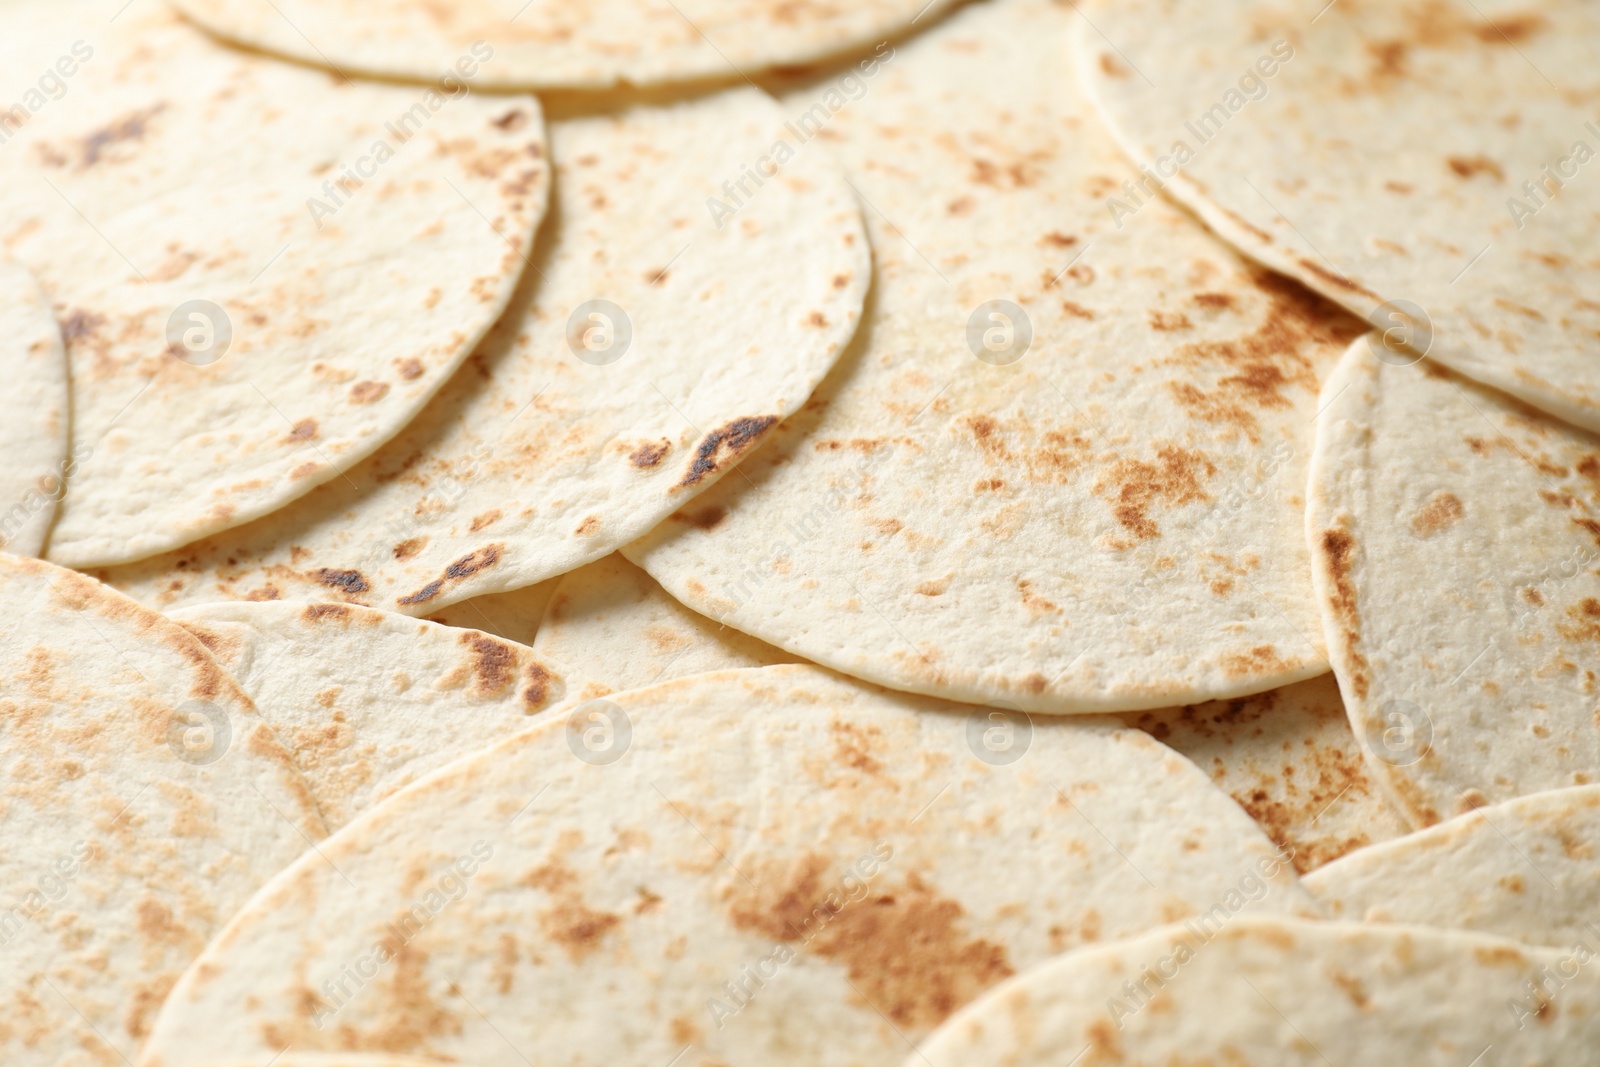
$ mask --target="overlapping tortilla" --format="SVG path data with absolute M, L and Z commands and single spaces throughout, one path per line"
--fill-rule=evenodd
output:
M 588 89 L 702 79 L 739 79 L 775 65 L 795 65 L 877 43 L 935 19 L 953 0 L 851 0 L 847 3 L 777 0 L 533 0 L 508 6 L 489 0 L 459 0 L 447 5 L 381 0 L 173 0 L 179 9 L 219 35 L 309 63 L 377 76 L 432 81 L 448 74 L 460 55 L 486 54 L 485 81 L 501 88 Z
M 831 1063 L 851 1067 L 891 1062 L 965 1000 L 1050 954 L 1191 915 L 1215 921 L 1250 912 L 1314 914 L 1290 866 L 1247 817 L 1190 763 L 1140 732 L 1103 720 L 1021 721 L 850 683 L 811 666 L 789 665 L 700 675 L 592 702 L 442 770 L 359 817 L 260 893 L 167 1000 L 141 1067 L 183 1067 L 217 1059 L 268 1058 L 279 1050 L 389 1051 L 485 1065 L 560 1062 L 763 1065 Z
M 1534 792 L 1600 781 L 1600 481 L 1600 439 L 1423 360 L 1362 341 L 1353 344 L 1327 385 L 1312 464 L 1306 527 L 1313 553 L 1317 596 L 1335 673 L 1371 771 L 1414 827 L 1427 826 L 1472 808 Z
M 613 691 L 633 689 L 709 671 L 794 663 L 797 658 L 687 609 L 664 592 L 655 581 L 617 553 L 563 576 L 556 588 L 534 644 L 534 651 L 566 669 L 573 695 L 600 696 Z
M 1409 827 L 1372 778 L 1351 729 L 1334 677 L 1328 675 L 1247 698 L 1123 717 L 1189 758 L 1235 799 L 1288 854 L 1302 874 L 1356 850 L 1409 833 Z
M 466 78 L 443 90 L 356 83 L 223 47 L 156 4 L 101 0 L 14 0 L 6 6 L 0 52 L 0 101 L 17 101 L 0 122 L 0 248 L 37 274 L 61 324 L 71 369 L 73 471 L 48 548 L 51 560 L 82 569 L 152 556 L 274 511 L 360 461 L 404 427 L 467 356 L 510 300 L 545 205 L 549 169 L 537 100 L 477 96 Z
M 562 700 L 566 686 L 558 670 L 526 648 L 485 634 L 350 605 L 275 602 L 202 604 L 174 612 L 171 617 L 194 634 L 235 677 L 295 759 L 330 829 L 337 829 L 363 809 L 454 759 L 526 728 L 529 717 Z
M 1533 947 L 1504 938 L 1418 927 L 1315 922 L 1251 915 L 1217 931 L 1196 931 L 1190 924 L 1164 927 L 1125 941 L 1069 953 L 1000 986 L 953 1017 L 906 1062 L 907 1067 L 963 1067 L 976 1063 L 1026 1067 L 1063 1067 L 1075 1061 L 1100 1067 L 1193 1064 L 1269 1064 L 1304 1067 L 1373 1062 L 1430 1067 L 1466 1067 L 1473 1064 L 1535 1064 L 1568 1067 L 1589 1063 L 1600 1036 L 1600 977 L 1572 951 Z
M 9 1067 L 92 1067 L 132 1061 L 169 989 L 200 950 L 254 891 L 325 834 L 315 803 L 291 759 L 243 691 L 192 636 L 172 622 L 83 576 L 42 562 L 0 553 L 0 755 L 6 792 L 0 822 L 0 1059 Z
M 1593 947 L 1600 944 L 1600 786 L 1584 786 L 1533 794 L 1475 810 L 1422 831 L 1357 852 L 1312 873 L 1305 883 L 1334 917 L 1356 921 L 1395 922 L 1468 929 L 1565 949 L 1585 940 Z
M 533 645 L 547 606 L 561 579 L 555 578 L 504 593 L 483 595 L 460 602 L 429 616 L 430 620 L 446 625 L 479 630 L 525 645 Z
M 811 400 L 741 471 L 624 552 L 690 608 L 796 655 L 890 687 L 1047 713 L 1137 710 L 1245 695 L 1325 672 L 1300 522 L 1318 385 L 1361 325 L 1328 303 L 1247 263 L 1176 208 L 1154 203 L 1138 226 L 1112 227 L 1101 212 L 1103 196 L 1133 176 L 1062 65 L 1075 13 L 1045 0 L 999 0 L 966 8 L 898 50 L 861 99 L 834 113 L 821 131 L 866 203 L 877 272 L 872 304 L 853 349 Z M 788 93 L 783 105 L 795 115 L 812 115 L 827 85 Z
M 1430 0 L 1345 0 L 1324 4 L 1270 0 L 1137 0 L 1101 5 L 1077 35 L 1078 67 L 1103 113 L 1144 174 L 1130 190 L 1108 190 L 1103 211 L 1131 226 L 1146 225 L 1144 204 L 1161 189 L 1189 205 L 1230 241 L 1456 369 L 1580 425 L 1600 431 L 1600 185 L 1586 167 L 1600 150 L 1600 85 L 1592 76 L 1600 10 L 1584 0 L 1492 0 L 1459 5 Z
M 783 130 L 784 114 L 768 96 L 746 87 L 665 106 L 646 106 L 554 123 L 550 129 L 558 186 L 538 253 L 510 312 L 436 401 L 377 456 L 280 513 L 184 550 L 108 573 L 110 582 L 159 607 L 226 599 L 336 599 L 421 616 L 475 596 L 534 584 L 606 555 L 709 487 L 809 396 L 854 333 L 869 278 L 869 256 L 858 207 L 839 170 L 821 150 L 799 153 L 759 188 L 732 221 L 707 208 L 707 197 L 767 151 Z
M 0 394 L 0 549 L 14 554 L 32 556 L 41 553 L 71 466 L 69 456 L 69 395 L 66 360 L 60 334 L 47 298 L 30 272 L 16 263 L 0 258 L 0 368 L 6 387 Z

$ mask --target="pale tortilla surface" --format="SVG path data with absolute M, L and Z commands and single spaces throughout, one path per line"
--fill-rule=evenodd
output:
M 135 1057 L 169 989 L 208 941 L 262 884 L 325 834 L 316 806 L 291 758 L 243 691 L 194 638 L 179 626 L 86 577 L 39 561 L 0 554 L 0 755 L 6 787 L 0 822 L 0 1061 L 11 1067 L 95 1067 Z
M 859 208 L 841 173 L 823 151 L 799 155 L 720 228 L 705 201 L 782 133 L 784 114 L 768 95 L 743 87 L 670 105 L 644 106 L 551 124 L 557 188 L 535 258 L 511 310 L 436 401 L 377 456 L 282 512 L 236 531 L 108 575 L 112 583 L 159 607 L 227 599 L 337 599 L 423 617 L 467 598 L 534 584 L 609 554 L 709 487 L 813 392 L 856 328 L 871 268 Z M 600 299 L 622 311 L 592 311 Z M 612 327 L 592 326 L 601 313 Z
M 1600 979 L 1569 950 L 1539 948 L 1503 938 L 1418 927 L 1304 921 L 1249 915 L 1215 933 L 1197 933 L 1187 925 L 1168 926 L 1119 943 L 1069 953 L 1012 980 L 961 1011 L 904 1063 L 909 1067 L 955 1067 L 978 1063 L 1025 1067 L 1065 1067 L 1075 1061 L 1105 1067 L 1181 1064 L 1268 1064 L 1309 1067 L 1375 1062 L 1433 1067 L 1463 1067 L 1475 1063 L 1577 1067 L 1590 1062 L 1600 1035 Z M 1528 982 L 1543 982 L 1543 995 L 1526 991 Z M 1515 1002 L 1526 1014 L 1507 1010 Z
M 1600 439 L 1438 367 L 1380 347 L 1383 359 L 1364 340 L 1354 343 L 1325 389 L 1308 494 L 1307 534 L 1313 552 L 1317 602 L 1351 723 L 1374 775 L 1413 826 L 1427 826 L 1486 803 L 1600 780 Z
M 633 689 L 709 671 L 797 663 L 796 657 L 691 611 L 665 593 L 652 578 L 617 553 L 563 576 L 554 592 L 533 649 L 566 670 L 575 695 L 600 696 L 613 691 Z
M 1361 747 L 1353 735 L 1335 679 L 1328 675 L 1249 697 L 1125 716 L 1127 720 L 1188 757 L 1248 812 L 1280 847 L 1292 854 L 1296 869 L 1302 874 L 1358 849 L 1407 834 L 1410 828 L 1367 771 Z
M 527 648 L 486 634 L 349 605 L 273 602 L 200 605 L 175 612 L 171 617 L 195 635 L 235 677 L 296 760 L 331 830 L 345 824 L 358 812 L 460 756 L 527 728 L 529 717 L 560 701 L 566 687 L 558 671 Z
M 492 53 L 483 70 L 484 82 L 503 88 L 586 89 L 704 79 L 736 79 L 772 66 L 801 64 L 879 42 L 933 21 L 952 0 L 827 0 L 799 3 L 788 0 L 539 0 L 506 4 L 488 0 L 461 0 L 448 4 L 421 4 L 399 0 L 173 0 L 177 8 L 219 35 L 309 63 L 380 76 L 434 81 L 448 74 L 459 58 L 487 49 Z
M 79 453 L 47 552 L 52 561 L 82 569 L 149 557 L 274 511 L 357 463 L 402 429 L 463 361 L 510 300 L 545 205 L 549 171 L 539 104 L 532 97 L 488 98 L 459 85 L 453 97 L 417 87 L 356 83 L 224 47 L 156 4 L 98 0 L 8 0 L 0 52 L 0 101 L 18 101 L 22 118 L 0 152 L 0 250 L 33 270 L 50 299 L 67 347 L 72 383 L 72 446 Z M 40 93 L 46 74 L 65 90 Z
M 961 1003 L 1054 953 L 1208 910 L 1314 914 L 1291 868 L 1254 824 L 1193 765 L 1140 732 L 1103 719 L 1036 721 L 1026 743 L 983 712 L 852 683 L 814 667 L 789 665 L 700 675 L 596 701 L 450 766 L 366 812 L 256 897 L 169 998 L 141 1067 L 173 1067 L 294 1050 L 388 1051 L 494 1066 L 529 1062 L 765 1065 L 830 1063 L 850 1067 L 892 1062 Z
M 1366 317 L 1388 301 L 1408 301 L 1427 316 L 1431 357 L 1568 420 L 1600 431 L 1600 185 L 1589 171 L 1600 148 L 1600 85 L 1592 76 L 1600 9 L 1582 0 L 1492 0 L 1460 4 L 1423 0 L 1340 0 L 1335 4 L 1243 0 L 1138 0 L 1099 5 L 1077 37 L 1078 69 L 1130 156 L 1170 179 L 1164 187 L 1242 249 Z M 1382 313 L 1373 322 L 1407 332 L 1405 322 Z M 1194 154 L 1181 168 L 1179 144 Z
M 898 49 L 858 99 L 821 128 L 867 206 L 877 272 L 868 318 L 848 355 L 802 410 L 732 478 L 624 552 L 690 608 L 798 656 L 894 688 L 1050 713 L 1139 710 L 1259 692 L 1325 672 L 1326 660 L 1311 604 L 1308 560 L 1299 528 L 1317 389 L 1360 324 L 1292 282 L 1260 272 L 1175 208 L 1155 203 L 1139 226 L 1118 230 L 1103 219 L 1102 197 L 1132 174 L 1062 65 L 1076 14 L 1045 0 L 1006 0 L 970 6 Z M 978 359 L 968 330 L 1004 348 L 1004 324 L 984 317 L 991 300 L 1014 301 L 1031 323 L 1031 347 L 1006 366 Z M 824 88 L 786 94 L 785 107 L 804 114 Z
M 504 593 L 483 595 L 460 602 L 429 616 L 431 620 L 446 625 L 479 630 L 525 645 L 533 645 L 548 604 L 561 579 L 555 578 Z
M 41 552 L 55 515 L 69 467 L 69 394 L 66 359 L 61 336 L 47 298 L 30 272 L 15 262 L 0 258 L 0 372 L 7 387 L 0 394 L 0 549 L 17 555 L 36 556 Z
M 1533 794 L 1475 810 L 1419 832 L 1355 853 L 1312 873 L 1305 882 L 1333 917 L 1356 921 L 1396 922 L 1469 929 L 1562 948 L 1584 939 L 1594 945 L 1600 935 L 1600 786 L 1584 786 Z

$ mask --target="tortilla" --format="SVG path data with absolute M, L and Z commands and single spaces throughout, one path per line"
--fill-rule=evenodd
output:
M 710 671 L 756 667 L 797 662 L 792 656 L 689 610 L 667 595 L 652 578 L 616 553 L 562 577 L 533 646 L 538 654 L 564 667 L 576 693 L 590 698 Z
M 486 49 L 494 58 L 485 64 L 484 82 L 502 89 L 594 89 L 685 80 L 740 78 L 771 66 L 803 64 L 876 43 L 929 21 L 952 0 L 853 0 L 849 3 L 796 3 L 779 0 L 601 0 L 579 4 L 550 0 L 504 5 L 488 0 L 466 0 L 449 5 L 421 5 L 403 0 L 378 3 L 347 0 L 173 0 L 180 10 L 221 36 L 303 62 L 384 77 L 433 81 L 473 48 Z
M 857 324 L 870 266 L 859 210 L 843 177 L 822 151 L 798 154 L 721 228 L 704 205 L 723 179 L 767 151 L 783 128 L 784 114 L 770 98 L 748 87 L 669 106 L 637 106 L 618 113 L 554 123 L 550 132 L 559 192 L 525 287 L 491 337 L 433 404 L 378 456 L 277 515 L 181 551 L 109 574 L 111 582 L 158 607 L 227 599 L 335 599 L 424 616 L 464 599 L 536 583 L 605 556 L 713 484 L 777 422 L 802 404 L 837 358 Z
M 532 645 L 548 604 L 561 579 L 557 578 L 500 594 L 489 594 L 463 601 L 429 616 L 430 621 L 452 626 L 479 630 L 524 645 Z
M 700 675 L 583 704 L 419 782 L 356 819 L 322 847 L 327 860 L 296 862 L 244 910 L 168 999 L 141 1067 L 182 1067 L 220 1058 L 266 1059 L 279 1050 L 389 1051 L 480 1064 L 592 1063 L 865 1064 L 890 1062 L 964 1000 L 1051 953 L 1205 910 L 1315 913 L 1288 865 L 1244 814 L 1189 763 L 1141 733 L 1104 720 L 1015 720 L 849 683 L 815 667 L 792 665 Z
M 1367 771 L 1361 748 L 1353 735 L 1334 677 L 1324 676 L 1248 698 L 1126 716 L 1126 722 L 1147 731 L 1209 773 L 1215 785 L 1229 793 L 1292 859 L 1297 870 L 1303 874 L 1355 850 L 1407 834 L 1410 828 L 1390 804 Z
M 528 648 L 481 633 L 347 605 L 284 603 L 211 603 L 174 612 L 172 618 L 199 638 L 240 683 L 295 759 L 330 829 L 338 829 L 360 811 L 457 758 L 526 728 L 529 717 L 561 701 L 566 686 L 558 671 Z
M 36 273 L 62 324 L 72 375 L 74 472 L 48 549 L 51 560 L 80 569 L 121 563 L 163 552 L 278 509 L 371 454 L 414 416 L 471 351 L 510 299 L 546 200 L 548 168 L 537 100 L 478 97 L 458 78 L 451 92 L 349 82 L 221 47 L 156 4 L 127 5 L 118 0 L 12 0 L 0 56 L 0 102 L 20 101 L 0 130 L 0 248 Z
M 1152 205 L 1149 225 L 1117 231 L 1099 217 L 1100 196 L 1129 172 L 1059 65 L 1076 14 L 1046 0 L 1008 0 L 966 8 L 899 50 L 862 99 L 832 117 L 826 137 L 867 204 L 877 270 L 872 308 L 851 352 L 808 405 L 732 479 L 624 552 L 690 608 L 796 655 L 893 688 L 1049 713 L 1139 710 L 1249 694 L 1324 673 L 1327 664 L 1310 602 L 1301 495 L 1318 386 L 1359 324 L 1297 286 L 1251 267 L 1176 209 Z M 815 88 L 786 95 L 783 106 L 800 115 L 821 91 Z
M 1600 878 L 1596 874 L 1600 842 L 1600 786 L 1585 786 L 1534 794 L 1476 810 L 1414 834 L 1350 855 L 1315 872 L 1305 882 L 1334 918 L 1462 928 L 1515 938 L 1529 943 L 1565 948 L 1581 941 L 1600 942 Z
M 1600 623 L 1600 440 L 1425 361 L 1360 341 L 1352 346 L 1326 386 L 1308 491 L 1307 532 L 1314 554 L 1317 601 L 1348 714 L 1375 777 L 1413 826 L 1425 827 L 1488 802 L 1600 780 L 1600 723 L 1595 716 Z
M 1415 927 L 1321 923 L 1252 915 L 1210 936 L 1199 936 L 1186 925 L 1165 927 L 1123 942 L 1069 953 L 1014 979 L 963 1009 L 906 1061 L 907 1067 L 953 1067 L 978 1063 L 1025 1067 L 1062 1067 L 1078 1056 L 1098 1067 L 1156 1064 L 1271 1064 L 1306 1067 L 1373 1062 L 1433 1067 L 1497 1064 L 1577 1065 L 1589 1062 L 1600 1035 L 1600 979 L 1573 954 L 1488 936 Z
M 314 802 L 287 754 L 241 690 L 194 639 L 175 624 L 87 578 L 39 561 L 0 554 L 0 756 L 7 785 L 0 817 L 0 1005 L 0 1061 L 11 1067 L 96 1067 L 135 1056 L 165 995 L 207 941 L 256 889 L 325 833 Z
M 1600 37 L 1600 9 L 1579 0 L 1451 5 L 1429 0 L 1343 0 L 1318 12 L 1304 3 L 1191 0 L 1139 0 L 1108 5 L 1077 35 L 1077 67 L 1129 154 L 1156 177 L 1101 209 L 1134 227 L 1146 224 L 1126 217 L 1161 184 L 1239 248 L 1410 341 L 1440 362 L 1574 423 L 1600 431 L 1600 281 L 1600 184 L 1578 170 L 1600 147 L 1600 90 L 1593 77 L 1594 42 Z
M 42 552 L 69 471 L 68 444 L 69 432 L 67 366 L 62 341 L 48 301 L 32 275 L 23 267 L 0 257 L 0 359 L 0 370 L 7 387 L 0 395 L 0 548 L 13 554 L 33 556 Z

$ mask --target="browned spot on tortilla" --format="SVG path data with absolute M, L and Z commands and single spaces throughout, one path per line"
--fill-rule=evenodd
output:
M 841 273 L 835 275 L 832 280 L 832 287 L 836 289 L 843 289 L 848 285 L 851 279 L 851 275 L 847 273 Z
M 341 604 L 312 604 L 305 607 L 302 612 L 302 616 L 306 621 L 315 623 L 327 619 L 336 619 L 347 620 L 351 613 L 348 606 Z
M 1103 73 L 1110 77 L 1122 79 L 1129 77 L 1128 71 L 1111 53 L 1101 52 L 1099 56 L 1099 65 Z
M 1273 645 L 1258 645 L 1245 652 L 1224 654 L 1219 658 L 1224 670 L 1230 677 L 1262 676 L 1287 670 L 1293 665 L 1279 655 Z
M 1352 571 L 1355 544 L 1353 536 L 1344 529 L 1327 529 L 1322 532 L 1316 543 L 1320 550 L 1318 561 L 1322 566 L 1330 589 L 1328 604 L 1338 625 L 1342 628 L 1348 658 L 1353 692 L 1358 699 L 1366 698 L 1370 684 L 1367 661 L 1360 651 L 1360 618 Z
M 314 461 L 309 461 L 293 468 L 290 473 L 291 480 L 297 480 L 309 476 L 320 469 L 320 464 Z
M 649 442 L 642 444 L 630 454 L 629 461 L 635 468 L 646 469 L 656 467 L 670 449 L 670 442 L 665 437 L 656 442 Z
M 572 961 L 580 961 L 598 950 L 607 933 L 620 924 L 621 918 L 617 915 L 589 907 L 577 874 L 560 855 L 554 855 L 543 865 L 526 875 L 523 882 L 531 887 L 542 890 L 552 898 L 552 906 L 540 913 L 540 925 L 544 935 L 562 947 Z
M 598 517 L 594 515 L 589 515 L 583 519 L 573 532 L 577 536 L 586 536 L 595 532 L 600 527 L 600 521 Z
M 426 545 L 427 537 L 417 537 L 408 539 L 394 546 L 392 551 L 395 559 L 403 561 L 412 558 Z
M 1515 44 L 1527 40 L 1546 25 L 1546 21 L 1542 16 L 1535 14 L 1519 14 L 1488 20 L 1488 25 L 1477 27 L 1474 31 L 1480 40 L 1490 44 Z
M 1521 590 L 1521 596 L 1531 604 L 1535 606 L 1541 606 L 1545 603 L 1545 599 L 1538 589 L 1531 587 L 1527 587 Z
M 1372 60 L 1369 77 L 1375 81 L 1383 81 L 1396 79 L 1406 74 L 1407 42 L 1400 40 L 1384 40 L 1365 43 L 1365 48 Z
M 1477 174 L 1490 174 L 1498 181 L 1504 181 L 1504 174 L 1500 166 L 1494 161 L 1480 154 L 1472 157 L 1448 157 L 1447 163 L 1451 171 L 1463 179 L 1469 179 Z
M 881 748 L 883 743 L 882 731 L 875 726 L 864 726 L 841 720 L 835 720 L 830 723 L 830 729 L 834 742 L 834 761 L 869 775 L 879 775 L 885 766 L 873 753 L 874 747 Z
M 369 591 L 370 585 L 358 571 L 346 569 L 320 568 L 312 574 L 316 580 L 322 584 L 339 589 L 348 594 L 357 594 Z
M 521 108 L 512 108 L 503 114 L 490 120 L 492 125 L 505 132 L 514 132 L 524 127 L 528 121 L 528 113 Z
M 1224 292 L 1202 292 L 1196 294 L 1191 298 L 1193 302 L 1205 308 L 1213 310 L 1233 310 L 1237 305 L 1237 299 L 1234 295 Z
M 476 533 L 498 521 L 503 513 L 498 509 L 492 509 L 472 518 L 468 531 Z
M 900 1027 L 930 1028 L 1014 972 L 1003 945 L 967 935 L 964 911 L 956 901 L 939 896 L 917 872 L 909 873 L 897 886 L 888 886 L 882 872 L 852 899 L 838 877 L 829 878 L 830 861 L 810 853 L 759 878 L 755 890 L 738 883 L 731 888 L 730 916 L 737 927 L 779 941 L 799 944 L 799 952 L 812 952 L 843 967 L 858 994 Z
M 422 363 L 417 358 L 407 358 L 397 362 L 397 369 L 402 379 L 413 380 L 421 376 L 425 369 Z
M 536 710 L 544 705 L 549 699 L 549 686 L 554 677 L 546 668 L 537 663 L 530 663 L 524 670 L 525 685 L 520 694 L 520 699 L 531 710 Z
M 1395 181 L 1385 181 L 1385 186 L 1389 191 L 1404 195 L 1408 195 L 1414 191 L 1414 187 L 1406 183 Z
M 146 132 L 146 123 L 166 108 L 166 103 L 159 103 L 146 109 L 128 114 L 83 139 L 79 168 L 83 169 L 94 165 L 100 161 L 105 150 L 120 143 L 142 140 Z
M 74 308 L 58 323 L 64 343 L 70 348 L 74 343 L 90 336 L 105 323 L 105 317 Z
M 1464 509 L 1459 499 L 1451 493 L 1441 490 L 1432 494 L 1424 505 L 1411 520 L 1409 524 L 1414 535 L 1420 538 L 1427 538 L 1458 523 L 1464 516 Z
M 1582 517 L 1574 517 L 1572 522 L 1589 533 L 1595 540 L 1597 545 L 1600 545 L 1600 523 L 1593 519 Z
M 1149 324 L 1154 330 L 1166 332 L 1191 329 L 1193 325 L 1187 316 L 1180 312 L 1167 312 L 1159 310 L 1151 310 L 1148 315 Z
M 1150 509 L 1158 505 L 1170 508 L 1211 499 L 1202 486 L 1203 480 L 1216 474 L 1216 467 L 1204 453 L 1172 444 L 1157 446 L 1155 463 L 1134 459 L 1124 459 L 1114 462 L 1094 484 L 1094 492 L 1110 501 L 1116 521 L 1140 542 L 1160 536 L 1160 527 L 1147 515 Z M 1128 547 L 1127 543 L 1119 543 L 1116 547 Z
M 475 695 L 491 696 L 501 693 L 512 683 L 516 657 L 512 648 L 505 643 L 483 634 L 468 631 L 461 634 L 460 643 L 467 647 L 472 655 L 472 668 L 475 680 L 472 690 Z
M 814 327 L 823 328 L 827 327 L 829 324 L 825 316 L 819 311 L 812 310 L 807 317 L 807 324 Z
M 1568 640 L 1600 642 L 1600 600 L 1590 597 L 1582 600 L 1567 609 L 1566 615 L 1574 621 L 1570 624 L 1559 624 L 1557 628 L 1559 633 Z
M 427 602 L 437 596 L 447 582 L 457 581 L 491 567 L 499 562 L 504 547 L 504 543 L 495 543 L 463 556 L 449 565 L 441 577 L 429 583 L 416 592 L 398 600 L 398 604 L 407 605 Z
M 1076 317 L 1091 321 L 1095 319 L 1095 313 L 1090 309 L 1074 301 L 1063 299 L 1060 303 L 1063 310 Z
M 695 485 L 719 469 L 721 462 L 736 459 L 778 421 L 777 416 L 740 417 L 709 433 L 700 444 L 689 469 L 678 484 L 679 488 Z
M 354 384 L 351 388 L 349 394 L 351 402 L 357 404 L 367 404 L 375 402 L 385 396 L 391 387 L 386 383 L 369 380 L 364 380 Z
M 314 440 L 317 435 L 317 425 L 315 420 L 307 418 L 296 422 L 293 426 L 287 440 L 300 442 Z

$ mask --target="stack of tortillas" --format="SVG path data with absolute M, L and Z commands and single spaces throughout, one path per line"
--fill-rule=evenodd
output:
M 1005 0 L 470 2 L 0 0 L 0 659 L 0 1063 L 22 1067 L 372 1067 L 1334 1064 L 1592 1067 L 1600 1041 L 1600 241 L 1600 16 L 1582 1 Z

